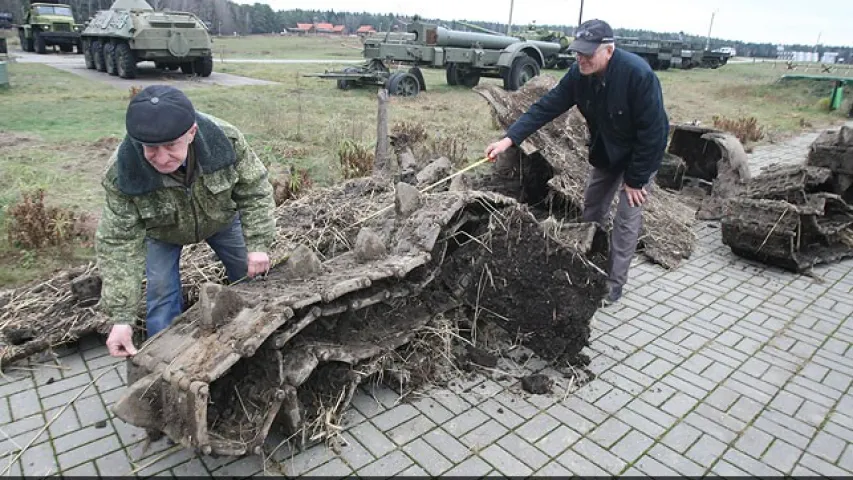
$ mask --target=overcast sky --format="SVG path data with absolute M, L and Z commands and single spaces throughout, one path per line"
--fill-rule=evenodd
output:
M 757 42 L 815 44 L 820 36 L 820 43 L 827 45 L 853 45 L 853 1 L 848 0 L 623 0 L 585 0 L 583 19 L 600 18 L 607 21 L 615 28 L 636 28 L 664 32 L 683 32 L 703 36 L 707 34 L 712 13 L 716 10 L 711 36 L 728 39 Z M 365 11 L 375 13 L 419 14 L 427 18 L 460 19 L 508 22 L 511 0 L 243 0 L 238 3 L 269 3 L 274 10 L 286 10 L 295 8 L 344 11 Z M 513 24 L 524 24 L 534 21 L 541 24 L 576 24 L 581 0 L 514 0 Z

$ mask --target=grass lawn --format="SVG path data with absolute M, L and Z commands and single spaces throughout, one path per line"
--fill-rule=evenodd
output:
M 45 65 L 14 63 L 8 65 L 12 88 L 0 91 L 0 287 L 26 282 L 68 262 L 68 250 L 25 252 L 6 242 L 4 209 L 19 200 L 21 192 L 44 187 L 49 203 L 96 214 L 101 208 L 102 194 L 99 181 L 110 154 L 124 134 L 124 116 L 132 81 L 123 89 L 106 86 Z M 376 88 L 337 91 L 333 81 L 302 76 L 334 67 L 308 64 L 235 64 L 216 64 L 217 71 L 280 82 L 272 86 L 229 87 L 213 86 L 186 90 L 197 108 L 236 124 L 247 136 L 255 151 L 278 173 L 286 165 L 308 170 L 315 183 L 326 184 L 340 180 L 337 152 L 340 144 L 348 139 L 372 148 L 376 133 Z M 829 94 L 829 83 L 803 81 L 775 83 L 784 72 L 767 64 L 731 64 L 716 70 L 658 71 L 663 86 L 666 106 L 672 123 L 698 121 L 710 126 L 714 115 L 732 118 L 754 116 L 768 133 L 765 141 L 772 141 L 810 127 L 819 128 L 842 122 L 852 93 L 847 92 L 843 112 L 823 112 L 821 105 Z M 428 133 L 427 145 L 439 155 L 452 147 L 459 163 L 479 159 L 485 146 L 502 135 L 493 123 L 487 103 L 478 95 L 462 87 L 450 87 L 445 83 L 443 70 L 429 69 L 424 72 L 428 90 L 415 98 L 392 98 L 389 109 L 390 126 L 403 122 L 421 124 Z M 329 40 L 307 37 L 261 36 L 257 37 L 216 39 L 234 57 L 253 58 L 331 58 L 359 58 L 360 52 Z M 70 260 L 91 258 L 91 248 L 76 249 Z M 544 71 L 546 75 L 560 76 L 562 71 Z

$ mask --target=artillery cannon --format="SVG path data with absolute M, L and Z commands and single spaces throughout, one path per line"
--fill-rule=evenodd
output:
M 387 87 L 392 95 L 414 96 L 427 88 L 420 67 L 445 68 L 447 84 L 473 87 L 477 85 L 481 77 L 502 78 L 506 90 L 515 91 L 531 78 L 538 75 L 549 57 L 559 54 L 561 45 L 553 42 L 529 41 L 509 36 L 451 30 L 436 25 L 415 21 L 408 24 L 405 32 L 398 32 L 372 35 L 366 38 L 362 48 L 366 63 L 360 67 L 349 67 L 341 70 L 306 76 L 337 80 L 338 89 L 346 89 L 366 85 L 377 85 Z M 407 71 L 392 71 L 386 66 L 386 62 L 413 66 Z

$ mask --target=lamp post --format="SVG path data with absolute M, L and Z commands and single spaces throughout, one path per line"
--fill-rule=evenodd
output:
M 708 34 L 706 41 L 706 45 L 705 50 L 710 50 L 710 40 L 712 25 L 713 27 L 714 18 L 719 9 L 715 9 L 712 13 L 711 19 L 709 27 Z
M 513 12 L 514 4 L 514 0 L 510 0 L 510 9 L 508 25 L 507 30 L 507 35 L 509 36 L 511 35 L 512 21 Z

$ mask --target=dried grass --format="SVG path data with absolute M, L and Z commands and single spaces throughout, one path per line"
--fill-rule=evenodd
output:
M 714 128 L 729 132 L 736 136 L 744 146 L 750 142 L 756 142 L 765 137 L 765 129 L 758 124 L 758 120 L 754 117 L 743 117 L 736 119 L 729 118 L 716 115 L 712 117 Z
M 355 141 L 347 139 L 341 142 L 338 148 L 337 153 L 343 179 L 349 179 L 367 176 L 372 173 L 374 160 L 374 153 L 369 147 Z
M 92 239 L 94 232 L 89 225 L 88 216 L 79 214 L 69 209 L 45 205 L 45 193 L 42 188 L 32 192 L 23 193 L 21 201 L 7 208 L 7 234 L 10 245 L 24 249 L 36 249 L 51 246 L 63 246 L 78 238 L 88 242 Z

